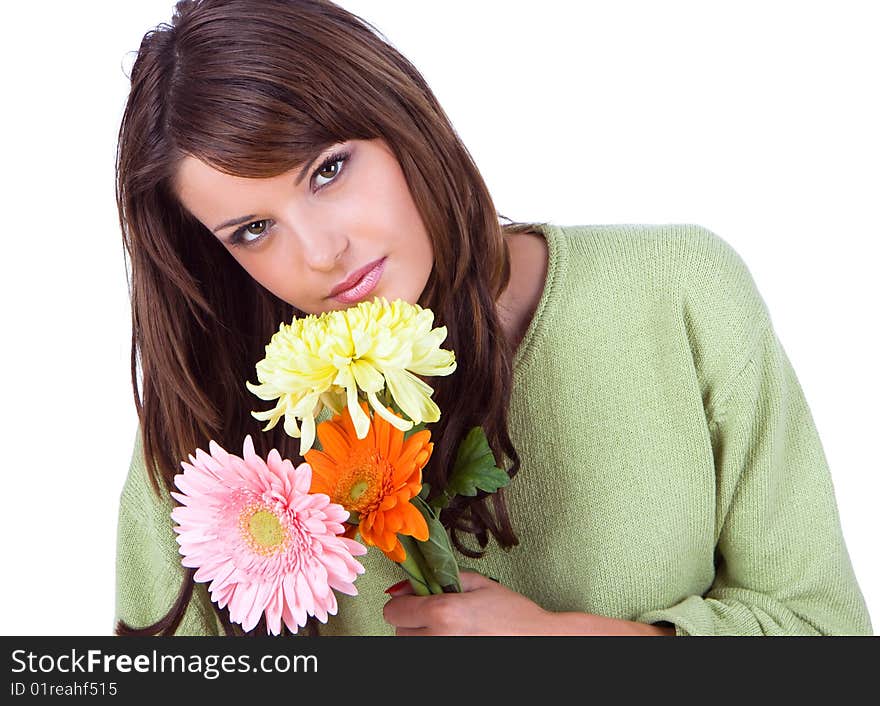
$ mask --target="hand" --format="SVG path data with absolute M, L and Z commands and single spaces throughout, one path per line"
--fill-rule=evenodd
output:
M 461 572 L 462 592 L 417 597 L 408 583 L 392 592 L 392 598 L 386 603 L 383 613 L 385 621 L 395 627 L 397 636 L 438 635 L 530 635 L 554 634 L 555 614 L 545 610 L 526 597 L 477 572 Z
M 461 572 L 462 592 L 425 596 L 416 596 L 408 582 L 391 592 L 392 597 L 383 609 L 384 620 L 395 627 L 397 636 L 438 635 L 618 635 L 675 635 L 675 627 L 646 624 L 579 612 L 558 613 L 545 610 L 526 597 L 478 573 Z

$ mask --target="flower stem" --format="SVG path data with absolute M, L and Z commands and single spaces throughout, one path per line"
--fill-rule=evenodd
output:
M 410 583 L 417 595 L 431 595 L 431 590 L 417 561 L 411 548 L 406 546 L 406 558 L 399 564 L 410 577 Z

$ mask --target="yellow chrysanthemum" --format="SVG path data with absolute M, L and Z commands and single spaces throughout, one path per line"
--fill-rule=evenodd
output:
M 263 431 L 273 428 L 283 415 L 285 432 L 295 438 L 301 438 L 300 453 L 308 452 L 315 440 L 315 419 L 325 404 L 337 415 L 345 406 L 350 410 L 358 439 L 364 439 L 368 431 L 370 420 L 358 403 L 359 390 L 364 394 L 375 412 L 402 432 L 421 422 L 436 422 L 441 411 L 430 398 L 434 389 L 416 375 L 435 376 L 451 374 L 456 368 L 454 352 L 439 348 L 447 335 L 446 327 L 432 328 L 434 315 L 432 311 L 399 299 L 389 304 L 384 297 L 360 303 L 346 310 L 326 312 L 320 316 L 310 315 L 281 326 L 266 347 L 266 357 L 256 365 L 259 384 L 246 383 L 248 389 L 263 400 L 279 400 L 272 410 L 251 413 L 256 419 L 269 422 Z M 386 389 L 409 421 L 391 413 L 376 395 Z M 302 430 L 297 426 L 297 419 L 302 420 Z

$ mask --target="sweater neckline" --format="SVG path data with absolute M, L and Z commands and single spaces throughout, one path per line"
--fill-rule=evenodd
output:
M 548 223 L 539 224 L 536 228 L 544 237 L 548 245 L 548 264 L 545 284 L 537 307 L 526 331 L 515 353 L 513 363 L 513 372 L 514 376 L 528 369 L 547 335 L 548 322 L 552 319 L 559 298 L 558 293 L 564 280 L 567 271 L 568 255 L 567 244 L 562 228 Z

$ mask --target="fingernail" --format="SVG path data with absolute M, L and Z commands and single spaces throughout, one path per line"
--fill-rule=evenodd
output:
M 500 582 L 497 578 L 490 576 L 487 575 L 487 579 L 488 578 L 492 580 L 497 583 L 501 583 Z
M 389 594 L 404 587 L 408 583 L 408 579 L 405 579 L 391 586 L 383 591 L 388 594 Z

